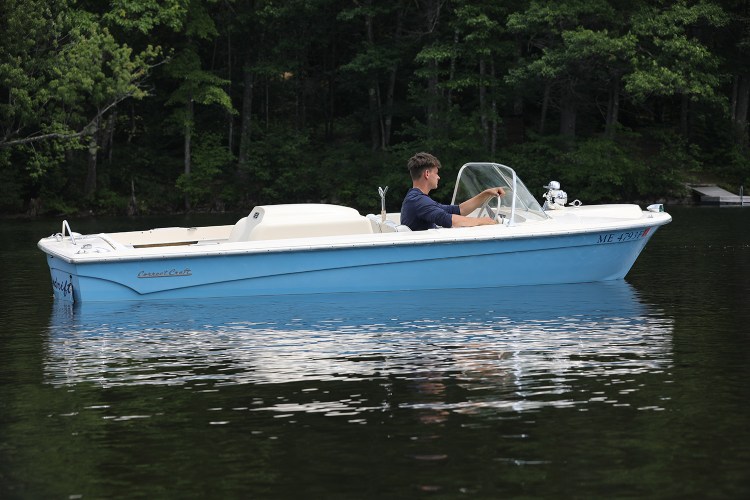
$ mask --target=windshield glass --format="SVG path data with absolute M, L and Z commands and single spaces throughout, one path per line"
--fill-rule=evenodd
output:
M 497 163 L 467 163 L 460 169 L 456 183 L 452 203 L 457 204 L 469 199 L 490 187 L 502 187 L 507 194 L 501 198 L 499 208 L 497 198 L 491 200 L 489 206 L 502 217 L 510 217 L 512 203 L 515 196 L 515 209 L 516 213 L 514 222 L 522 222 L 526 220 L 543 220 L 548 218 L 540 205 L 511 168 Z

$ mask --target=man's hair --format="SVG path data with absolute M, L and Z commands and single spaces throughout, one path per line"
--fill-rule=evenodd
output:
M 434 167 L 440 168 L 441 166 L 440 162 L 436 157 L 429 153 L 424 152 L 420 152 L 411 157 L 408 161 L 407 167 L 411 175 L 412 180 L 418 180 L 424 170 Z

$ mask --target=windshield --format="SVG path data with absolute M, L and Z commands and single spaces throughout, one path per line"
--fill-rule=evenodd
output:
M 452 204 L 457 204 L 469 199 L 490 187 L 502 187 L 507 194 L 501 198 L 499 208 L 497 198 L 490 201 L 490 207 L 501 217 L 510 217 L 512 209 L 516 208 L 513 222 L 522 222 L 526 220 L 543 220 L 548 218 L 539 204 L 516 174 L 512 168 L 496 163 L 466 163 L 459 171 L 453 196 Z

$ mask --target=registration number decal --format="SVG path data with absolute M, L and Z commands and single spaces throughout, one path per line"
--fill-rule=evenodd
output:
M 601 244 L 606 243 L 616 243 L 625 242 L 642 238 L 649 234 L 651 228 L 647 228 L 615 233 L 599 234 L 597 243 Z

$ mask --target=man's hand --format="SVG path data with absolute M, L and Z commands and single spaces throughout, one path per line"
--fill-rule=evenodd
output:
M 485 190 L 484 190 L 482 194 L 487 198 L 493 197 L 496 196 L 504 196 L 505 192 L 503 188 L 501 187 L 492 187 L 494 188 L 489 188 Z
M 475 210 L 480 207 L 488 200 L 493 197 L 502 196 L 506 193 L 502 187 L 495 187 L 493 188 L 489 188 L 481 192 L 472 198 L 464 202 L 459 205 L 460 213 L 463 216 L 469 215 Z
M 498 223 L 494 218 L 486 217 L 480 217 L 482 218 L 477 218 L 478 224 L 476 225 L 491 225 L 498 224 Z

